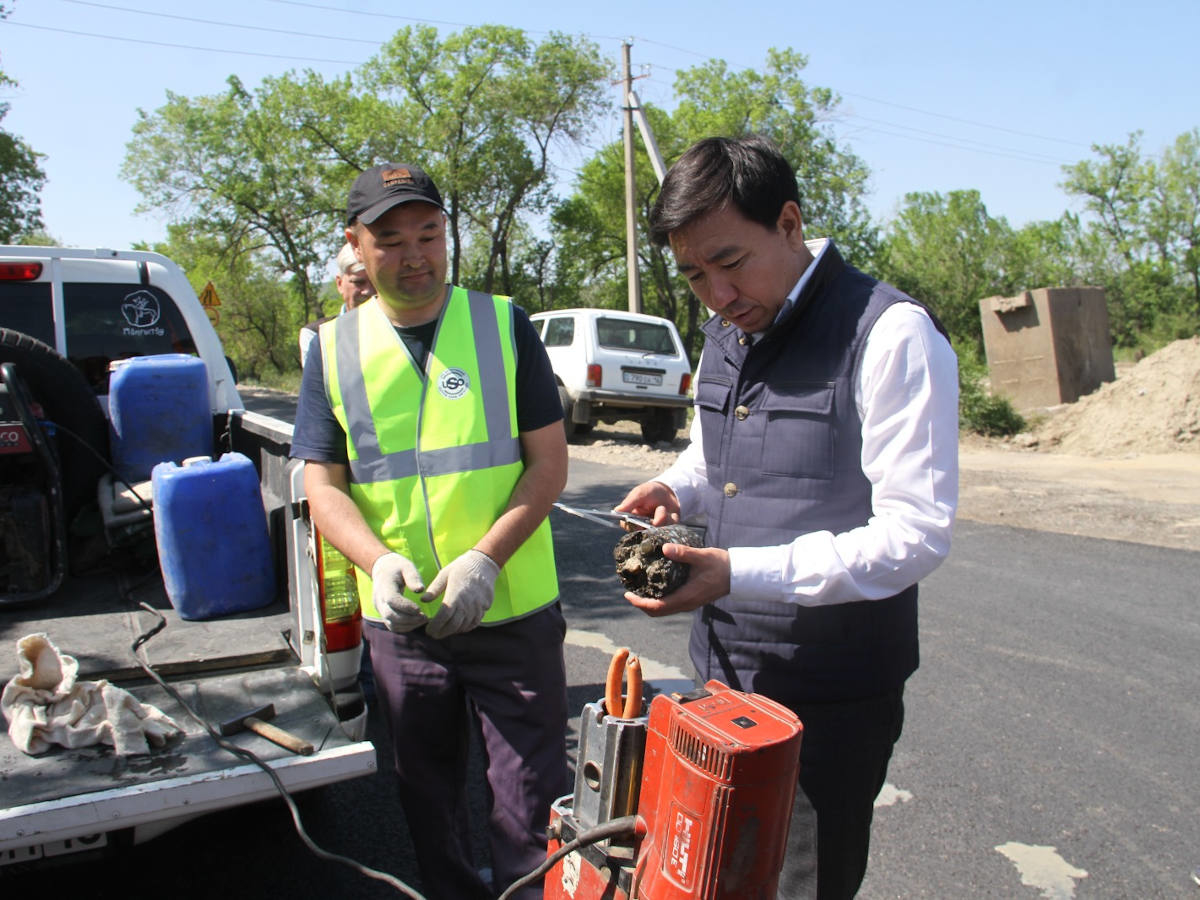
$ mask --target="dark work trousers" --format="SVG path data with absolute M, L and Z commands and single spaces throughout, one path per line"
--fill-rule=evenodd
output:
M 528 617 L 435 641 L 422 629 L 398 635 L 372 624 L 364 628 L 370 647 L 380 709 L 388 719 L 398 775 L 400 797 L 416 853 L 425 895 L 432 900 L 467 900 L 491 898 L 545 861 L 550 804 L 570 790 L 565 743 L 567 713 L 563 643 L 566 622 L 557 603 Z M 472 860 L 466 782 L 471 715 L 480 725 L 488 786 L 488 831 L 494 886 L 485 884 Z M 516 896 L 530 900 L 543 896 L 540 882 Z
M 893 748 L 903 729 L 903 688 L 877 698 L 847 702 L 802 705 L 794 709 L 803 724 L 799 784 L 790 825 L 787 854 L 782 872 L 778 897 L 787 900 L 816 897 L 822 900 L 848 900 L 856 895 L 866 872 L 874 801 L 882 789 Z

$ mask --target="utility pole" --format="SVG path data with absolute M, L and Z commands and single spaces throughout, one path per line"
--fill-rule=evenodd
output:
M 637 313 L 643 312 L 638 265 L 635 199 L 633 126 L 633 110 L 629 99 L 632 92 L 632 78 L 630 60 L 631 44 L 627 41 L 622 44 L 623 58 L 623 75 L 622 104 L 624 123 L 625 208 L 626 216 L 627 266 L 628 301 L 629 311 Z

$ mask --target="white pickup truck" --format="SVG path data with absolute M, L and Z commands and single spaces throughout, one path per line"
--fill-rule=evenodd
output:
M 79 851 L 117 852 L 201 814 L 263 799 L 276 791 L 266 771 L 227 750 L 143 669 L 144 662 L 216 728 L 271 703 L 274 724 L 313 746 L 313 753 L 301 755 L 245 730 L 226 739 L 262 758 L 291 792 L 372 773 L 376 766 L 375 747 L 364 739 L 366 711 L 358 679 L 362 633 L 352 575 L 312 528 L 302 487 L 302 465 L 288 459 L 292 424 L 244 410 L 210 315 L 174 262 L 150 252 L 0 246 L 0 686 L 18 674 L 17 640 L 44 632 L 60 651 L 79 660 L 79 680 L 106 680 L 170 715 L 185 731 L 157 750 L 120 757 L 106 744 L 25 754 L 0 729 L 0 866 L 33 867 L 48 857 Z M 263 607 L 198 620 L 176 612 L 160 573 L 171 563 L 156 546 L 153 501 L 145 484 L 133 486 L 150 504 L 121 504 L 125 486 L 111 475 L 109 385 L 123 359 L 183 353 L 203 360 L 212 422 L 212 458 L 235 452 L 251 460 L 258 474 L 268 527 L 274 594 Z

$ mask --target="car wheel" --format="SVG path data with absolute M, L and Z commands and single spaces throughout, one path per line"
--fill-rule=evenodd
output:
M 650 444 L 673 441 L 678 433 L 675 425 L 673 411 L 669 409 L 653 409 L 641 421 L 641 431 L 644 441 Z
M 573 404 L 568 393 L 564 387 L 560 385 L 558 388 L 559 401 L 563 411 L 565 435 L 568 441 L 580 434 L 583 434 L 583 428 L 579 425 L 571 421 Z M 588 428 L 590 431 L 590 424 Z
M 87 503 L 95 500 L 97 482 L 107 468 L 109 449 L 107 421 L 96 397 L 82 373 L 52 347 L 21 332 L 0 328 L 0 362 L 12 362 L 34 401 L 40 405 L 47 420 L 61 426 L 56 438 L 61 472 L 64 510 L 68 521 Z

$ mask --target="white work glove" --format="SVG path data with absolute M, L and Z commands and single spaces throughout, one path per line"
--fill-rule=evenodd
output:
M 390 552 L 379 557 L 372 565 L 371 576 L 373 584 L 372 599 L 377 610 L 390 630 L 399 633 L 409 632 L 427 622 L 428 618 L 416 603 L 402 594 L 406 586 L 415 593 L 425 590 L 424 583 L 415 565 L 408 559 L 395 552 Z
M 436 639 L 469 631 L 478 626 L 494 599 L 494 583 L 500 569 L 491 558 L 479 550 L 471 549 L 440 570 L 421 599 L 427 602 L 445 592 L 441 605 L 427 629 L 427 634 Z

